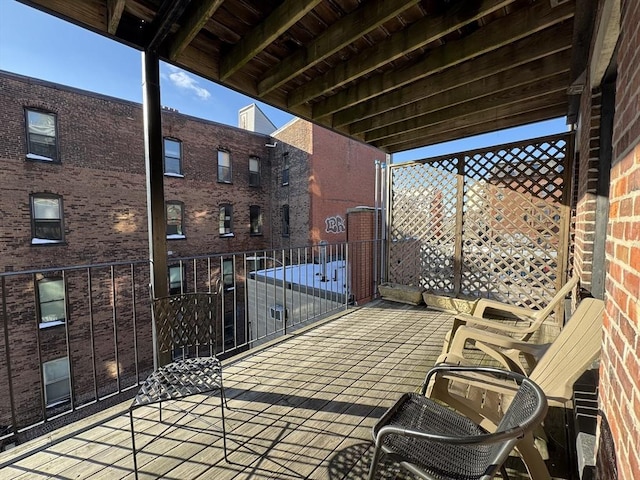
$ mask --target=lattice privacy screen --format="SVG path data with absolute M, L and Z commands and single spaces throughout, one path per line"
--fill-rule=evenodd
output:
M 569 213 L 567 188 L 570 171 L 568 148 L 571 143 L 569 133 L 443 157 L 390 166 L 389 281 L 422 286 L 434 293 L 492 298 L 530 307 L 544 305 L 565 278 Z

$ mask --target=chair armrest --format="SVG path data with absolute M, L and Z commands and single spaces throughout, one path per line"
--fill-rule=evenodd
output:
M 450 347 L 449 351 L 456 356 L 463 357 L 463 351 L 467 342 L 473 341 L 477 341 L 490 348 L 514 349 L 531 355 L 536 356 L 548 348 L 548 344 L 537 344 L 519 340 L 509 336 L 467 326 L 460 326 L 450 341 Z
M 454 323 L 458 323 L 458 326 L 466 325 L 474 327 L 482 327 L 505 332 L 525 334 L 534 332 L 538 327 L 537 323 L 532 322 L 530 317 L 526 318 L 520 318 L 526 326 L 515 325 L 502 322 L 499 320 L 486 319 L 467 314 L 458 314 L 454 319 Z M 456 329 L 455 327 L 454 327 L 454 334 Z
M 474 308 L 472 316 L 483 319 L 487 309 L 495 310 L 499 312 L 506 313 L 519 318 L 530 319 L 538 314 L 540 311 L 508 304 L 493 300 L 487 299 L 480 299 Z

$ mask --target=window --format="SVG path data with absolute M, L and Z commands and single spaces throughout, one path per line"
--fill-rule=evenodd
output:
M 53 161 L 58 161 L 58 154 L 56 124 L 56 118 L 55 114 L 33 110 L 26 110 L 27 138 L 28 149 L 27 158 L 38 160 Z
M 42 328 L 64 324 L 66 320 L 65 305 L 65 292 L 63 279 L 59 277 L 41 278 L 37 283 L 40 326 Z
M 259 187 L 261 183 L 260 168 L 261 166 L 259 157 L 253 157 L 253 156 L 249 158 L 249 185 L 253 187 Z
M 51 194 L 32 194 L 31 199 L 32 233 L 32 244 L 62 243 L 64 239 L 63 234 L 62 201 L 62 197 Z
M 290 205 L 286 204 L 282 206 L 282 236 L 284 237 L 288 237 L 290 233 L 290 223 L 289 210 L 289 206 Z
M 262 221 L 261 206 L 251 205 L 250 208 L 250 235 L 262 235 Z
M 285 186 L 289 184 L 289 173 L 290 169 L 289 156 L 288 152 L 283 153 L 282 174 L 282 185 Z
M 171 176 L 182 176 L 182 153 L 181 142 L 175 139 L 165 138 L 164 141 L 164 174 Z
M 222 236 L 233 236 L 232 227 L 232 206 L 229 204 L 224 204 L 220 206 L 219 213 L 219 234 Z
M 232 168 L 230 156 L 229 152 L 221 150 L 218 150 L 218 182 L 227 183 L 232 183 Z
M 279 322 L 283 322 L 283 319 L 287 319 L 288 315 L 287 309 L 282 305 L 278 304 L 277 304 L 270 306 L 270 317 L 275 320 Z
M 225 259 L 223 262 L 223 285 L 225 289 L 233 288 L 234 284 L 234 270 L 233 259 Z
M 71 399 L 70 398 L 70 393 L 69 364 L 68 357 L 63 357 L 58 359 L 43 363 L 43 375 L 45 394 L 45 401 L 47 408 Z
M 183 226 L 183 202 L 171 201 L 166 203 L 166 211 L 167 227 L 166 231 L 168 239 L 176 239 L 185 238 Z
M 185 271 L 182 265 L 174 265 L 169 267 L 169 294 L 174 295 L 179 294 L 184 292 L 185 280 Z

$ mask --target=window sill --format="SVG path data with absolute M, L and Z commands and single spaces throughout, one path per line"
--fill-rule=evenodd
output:
M 232 181 L 218 180 L 217 183 L 228 184 L 233 184 L 233 182 Z
M 228 238 L 235 237 L 235 234 L 233 233 L 227 233 L 223 234 L 218 235 L 222 238 Z
M 52 408 L 69 402 L 71 398 L 67 397 L 66 398 L 49 403 L 46 404 L 46 408 Z
M 183 178 L 184 178 L 184 174 L 168 172 L 165 172 L 164 175 L 166 177 Z
M 263 236 L 263 233 L 261 232 L 250 232 L 250 236 L 253 237 L 259 237 Z
M 59 245 L 64 244 L 66 243 L 62 240 L 43 239 L 39 238 L 32 238 L 31 243 L 33 245 Z
M 289 186 L 289 182 L 287 182 L 285 183 L 280 184 L 283 186 Z
M 186 236 L 182 234 L 169 234 L 171 235 L 167 235 L 166 238 L 168 240 L 175 240 L 186 239 Z
M 63 320 L 55 320 L 57 321 L 53 321 L 43 322 L 39 323 L 39 328 L 41 329 L 45 329 L 58 326 L 65 325 L 66 322 Z
M 49 157 L 44 156 L 31 153 L 28 153 L 26 156 L 27 159 L 32 160 L 42 161 L 52 163 L 59 163 L 56 159 Z

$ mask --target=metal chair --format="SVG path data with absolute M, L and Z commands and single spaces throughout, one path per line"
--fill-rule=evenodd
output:
M 226 434 L 224 418 L 224 409 L 226 402 L 222 377 L 222 365 L 216 356 L 217 342 L 217 333 L 221 326 L 217 313 L 218 293 L 184 293 L 176 295 L 153 299 L 153 327 L 155 343 L 154 350 L 157 365 L 165 364 L 157 368 L 142 384 L 129 409 L 133 456 L 135 475 L 137 479 L 137 465 L 133 411 L 139 408 L 154 404 L 159 406 L 159 421 L 162 422 L 162 402 L 182 399 L 189 396 L 217 391 L 220 395 L 224 456 L 226 461 Z M 166 359 L 173 360 L 166 364 Z
M 406 392 L 381 418 L 372 429 L 375 446 L 368 479 L 373 480 L 382 451 L 417 476 L 431 480 L 489 480 L 502 468 L 504 479 L 506 474 L 502 465 L 515 445 L 542 422 L 547 410 L 547 402 L 544 393 L 533 381 L 519 374 L 489 367 L 465 367 L 442 364 L 428 371 L 421 394 Z M 467 417 L 436 402 L 425 396 L 426 388 L 433 375 L 442 373 L 453 374 L 465 371 L 481 372 L 508 379 L 518 385 L 518 390 L 495 431 L 488 432 Z

